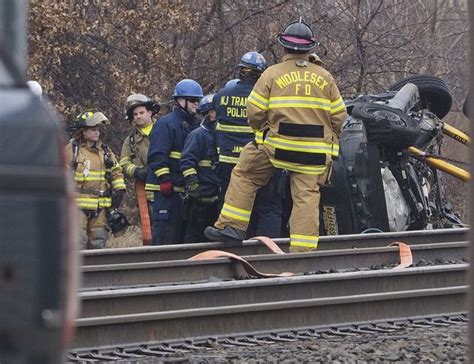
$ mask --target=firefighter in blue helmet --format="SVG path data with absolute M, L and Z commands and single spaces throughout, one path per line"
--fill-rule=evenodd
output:
M 190 126 L 198 121 L 195 117 L 199 102 L 203 96 L 202 88 L 196 81 L 189 79 L 182 79 L 175 87 L 173 95 L 175 102 L 173 111 L 159 119 L 155 124 L 150 135 L 150 144 L 147 157 L 148 163 L 148 170 L 146 188 L 155 192 L 152 215 L 153 224 L 152 241 L 153 245 L 175 244 L 182 241 L 184 231 L 183 226 L 183 202 L 180 192 L 184 192 L 185 181 L 180 169 L 179 162 L 186 137 L 190 131 Z
M 180 162 L 180 167 L 185 179 L 185 201 L 186 231 L 184 239 L 184 243 L 192 243 L 206 241 L 203 234 L 205 227 L 215 222 L 219 214 L 220 208 L 219 200 L 220 188 L 219 180 L 216 169 L 218 160 L 215 130 L 216 113 L 213 106 L 213 94 L 205 96 L 201 101 L 197 110 L 204 117 L 199 127 L 191 132 L 185 142 Z
M 255 134 L 247 121 L 247 98 L 259 77 L 267 67 L 266 60 L 260 53 L 253 51 L 244 54 L 238 65 L 238 79 L 221 89 L 214 98 L 217 120 L 216 129 L 218 138 L 219 162 L 218 171 L 221 183 L 222 192 L 221 196 L 223 201 L 229 183 L 232 170 L 239 160 L 240 152 L 247 143 L 255 141 Z M 248 235 L 263 235 L 271 237 L 279 237 L 281 233 L 281 196 L 278 192 L 279 179 L 281 174 L 277 172 L 267 185 L 261 188 L 257 195 L 252 221 Z

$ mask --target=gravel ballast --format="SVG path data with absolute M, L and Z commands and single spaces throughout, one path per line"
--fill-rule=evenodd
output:
M 173 354 L 166 358 L 151 357 L 139 359 L 135 363 L 244 363 L 248 364 L 279 363 L 354 363 L 406 362 L 413 363 L 456 363 L 468 361 L 467 330 L 467 324 L 461 324 L 442 327 L 418 328 L 410 327 L 388 333 L 358 334 L 352 336 L 336 337 L 322 334 L 322 337 L 290 342 L 283 342 L 254 346 L 231 346 L 217 345 L 211 349 L 202 349 L 179 355 Z

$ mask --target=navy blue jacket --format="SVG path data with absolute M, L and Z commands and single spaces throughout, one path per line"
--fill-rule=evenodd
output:
M 219 179 L 216 170 L 216 164 L 218 160 L 215 138 L 215 123 L 202 123 L 200 127 L 192 131 L 187 138 L 183 149 L 180 164 L 181 170 L 185 178 L 190 178 L 197 175 L 201 190 L 202 197 L 213 197 L 219 195 L 220 188 Z
M 153 191 L 159 191 L 159 184 L 169 180 L 173 183 L 174 190 L 179 192 L 184 191 L 184 178 L 180 170 L 179 161 L 185 140 L 190 130 L 189 126 L 196 122 L 195 118 L 189 115 L 176 106 L 173 111 L 157 120 L 154 125 L 150 135 L 150 144 L 147 157 L 148 163 L 148 174 L 146 186 L 146 190 Z
M 226 163 L 236 164 L 240 156 L 240 152 L 247 143 L 255 139 L 255 135 L 252 130 L 247 121 L 247 98 L 254 86 L 255 82 L 247 82 L 242 80 L 232 87 L 223 88 L 215 95 L 213 100 L 218 122 L 216 128 L 218 135 L 218 141 L 219 161 Z

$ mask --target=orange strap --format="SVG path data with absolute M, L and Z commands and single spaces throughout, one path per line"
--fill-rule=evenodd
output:
M 392 269 L 398 269 L 405 268 L 411 265 L 412 265 L 413 261 L 412 253 L 410 247 L 406 244 L 402 242 L 395 242 L 389 245 L 390 246 L 398 245 L 399 249 L 400 257 L 400 264 L 397 266 Z
M 265 236 L 258 236 L 250 239 L 248 240 L 257 240 L 261 242 L 267 246 L 273 253 L 278 254 L 286 254 L 285 252 L 281 250 L 279 246 L 270 238 Z
M 243 268 L 247 274 L 249 276 L 261 278 L 284 277 L 294 276 L 294 273 L 288 272 L 284 272 L 279 274 L 267 273 L 263 273 L 258 271 L 248 262 L 244 259 L 234 254 L 228 252 L 216 250 L 210 250 L 198 254 L 188 259 L 189 260 L 203 260 L 214 259 L 222 257 L 226 257 L 236 262 L 240 263 Z
M 145 189 L 145 184 L 141 181 L 136 181 L 135 184 L 136 188 L 136 192 L 142 229 L 143 245 L 150 245 L 152 240 L 149 212 L 148 209 L 148 203 L 146 198 Z

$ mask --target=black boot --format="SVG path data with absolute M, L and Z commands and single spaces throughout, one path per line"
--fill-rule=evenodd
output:
M 224 229 L 220 229 L 210 226 L 204 230 L 204 236 L 212 241 L 223 242 L 230 246 L 237 246 L 242 245 L 243 240 L 245 239 L 245 231 L 241 230 L 232 227 L 226 226 Z

